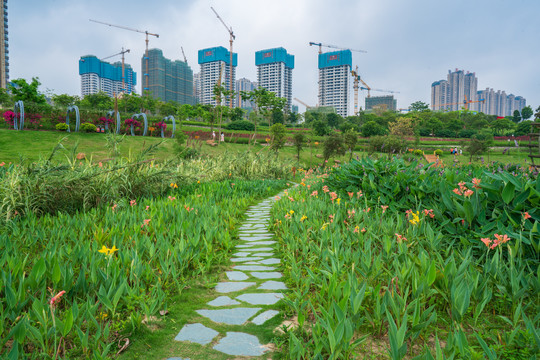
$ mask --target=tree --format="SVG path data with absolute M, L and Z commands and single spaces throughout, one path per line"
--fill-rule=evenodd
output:
M 343 138 L 344 143 L 346 148 L 350 153 L 349 161 L 351 161 L 353 152 L 356 145 L 358 141 L 358 134 L 353 130 L 349 130 L 344 133 Z
M 343 120 L 343 118 L 339 115 L 335 113 L 328 113 L 326 116 L 327 125 L 334 129 L 338 128 L 340 124 Z
M 297 153 L 297 158 L 299 164 L 300 161 L 300 154 L 303 148 L 304 144 L 306 140 L 306 136 L 303 133 L 299 132 L 297 133 L 295 133 L 293 137 L 293 143 L 296 149 Z
M 475 137 L 473 137 L 470 142 L 469 141 L 465 148 L 469 153 L 470 157 L 469 162 L 473 162 L 472 161 L 473 156 L 477 156 L 482 154 L 483 153 L 488 150 L 489 146 L 488 145 L 488 141 L 484 140 L 480 140 Z
M 162 116 L 166 116 L 175 115 L 179 106 L 180 105 L 176 102 L 171 100 L 167 102 L 159 102 L 158 106 L 159 114 Z
M 47 103 L 45 95 L 38 92 L 38 89 L 41 84 L 39 81 L 39 79 L 34 77 L 29 85 L 26 80 L 21 78 L 13 80 L 9 85 L 9 88 L 12 94 L 15 101 L 19 101 L 20 100 L 38 105 L 46 105 Z
M 413 119 L 404 117 L 398 117 L 395 122 L 389 124 L 389 126 L 390 134 L 395 135 L 406 136 L 410 136 L 414 134 L 414 128 Z
M 515 124 L 511 121 L 506 118 L 501 118 L 503 119 L 498 119 L 491 123 L 492 128 L 494 129 L 496 133 L 501 134 L 505 132 L 514 128 Z
M 109 110 L 113 108 L 113 100 L 105 92 L 99 92 L 95 94 L 89 94 L 85 96 L 78 102 L 78 106 L 85 109 L 99 111 L 99 110 L 104 111 Z
M 5 106 L 11 106 L 13 102 L 11 96 L 8 92 L 7 89 L 1 88 L 0 89 L 0 105 Z
M 118 108 L 128 113 L 141 113 L 143 106 L 143 100 L 141 96 L 135 93 L 131 94 L 126 93 L 121 95 L 118 99 Z
M 531 131 L 531 124 L 534 122 L 530 121 L 526 120 L 527 121 L 523 121 L 518 124 L 517 123 L 517 127 L 514 133 L 515 136 L 523 136 L 528 135 Z
M 285 145 L 286 139 L 286 127 L 282 124 L 280 123 L 276 123 L 270 127 L 270 129 L 272 136 L 270 148 L 276 152 L 276 153 Z
M 61 94 L 59 95 L 54 95 L 52 96 L 52 100 L 54 104 L 56 107 L 65 108 L 75 104 L 79 99 L 79 97 L 77 96 L 73 96 L 66 94 Z
M 527 120 L 533 115 L 533 111 L 531 107 L 532 106 L 527 106 L 523 108 L 521 112 L 521 116 L 523 120 Z
M 290 112 L 288 116 L 288 117 L 287 121 L 291 124 L 296 124 L 299 120 L 299 116 L 298 114 L 294 112 Z
M 341 134 L 336 132 L 334 132 L 326 138 L 324 142 L 323 148 L 323 152 L 324 164 L 333 156 L 338 155 L 344 155 L 346 150 L 344 145 L 343 138 Z
M 513 113 L 513 117 L 512 121 L 515 123 L 519 123 L 521 120 L 521 115 L 519 111 L 519 110 L 516 109 Z
M 233 121 L 239 121 L 243 119 L 245 111 L 244 109 L 238 107 L 234 107 L 230 113 L 230 120 Z
M 429 105 L 421 101 L 415 101 L 417 102 L 413 102 L 409 107 L 410 111 L 415 112 L 419 112 L 430 111 L 429 109 Z
M 369 121 L 362 125 L 361 131 L 363 136 L 365 137 L 369 137 L 377 135 L 385 135 L 386 133 L 386 129 L 381 126 L 374 121 Z
M 312 128 L 315 135 L 320 136 L 324 136 L 330 133 L 330 129 L 327 125 L 326 123 L 321 120 L 316 120 L 312 122 Z
M 284 112 L 278 109 L 274 109 L 272 112 L 272 123 L 275 124 L 283 124 L 285 120 L 285 118 L 283 113 Z
M 536 109 L 536 113 L 534 114 L 535 118 L 535 121 L 540 121 L 540 106 Z

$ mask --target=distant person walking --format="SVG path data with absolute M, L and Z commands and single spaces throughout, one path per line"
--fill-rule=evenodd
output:
M 223 142 L 225 141 L 225 137 L 224 132 L 221 132 L 221 136 L 220 141 Z
M 216 137 L 215 131 L 212 131 L 212 140 L 216 141 L 215 140 L 215 136 Z

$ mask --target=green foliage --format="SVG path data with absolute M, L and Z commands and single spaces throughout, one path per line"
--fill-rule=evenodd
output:
M 465 148 L 465 150 L 469 153 L 470 157 L 470 161 L 472 161 L 473 156 L 478 156 L 482 154 L 488 150 L 489 148 L 488 141 L 486 140 L 480 140 L 476 138 L 472 138 L 470 142 L 468 142 Z
M 282 124 L 278 123 L 276 124 L 275 124 L 270 127 L 270 131 L 272 135 L 270 147 L 273 150 L 277 152 L 284 146 L 287 138 L 287 132 L 286 127 Z
M 385 128 L 378 124 L 374 121 L 368 121 L 362 125 L 361 130 L 363 136 L 366 137 L 376 136 L 380 135 L 384 135 L 388 132 Z
M 230 123 L 226 126 L 227 129 L 232 130 L 236 130 L 253 131 L 255 130 L 255 126 L 252 122 L 244 120 L 239 120 L 241 121 L 234 121 Z
M 72 215 L 44 216 L 40 217 L 30 214 L 10 222 L 9 228 L 0 228 L 0 292 L 0 319 L 2 335 L 0 358 L 9 359 L 8 352 L 20 354 L 17 358 L 63 358 L 67 359 L 86 358 L 104 359 L 103 353 L 118 351 L 116 334 L 127 334 L 145 330 L 145 320 L 158 316 L 160 311 L 168 310 L 168 297 L 183 291 L 190 279 L 200 278 L 226 263 L 235 244 L 231 235 L 248 205 L 257 199 L 275 194 L 284 185 L 284 181 L 246 181 L 235 179 L 233 187 L 230 180 L 215 183 L 175 182 L 167 185 L 163 196 L 158 198 L 139 198 L 132 194 L 104 203 L 98 208 Z M 53 306 L 49 305 L 50 299 L 61 291 L 66 292 Z M 92 192 L 93 183 L 86 186 Z M 137 171 L 147 171 L 139 167 Z
M 352 159 L 353 150 L 354 150 L 358 141 L 358 135 L 353 129 L 346 131 L 343 135 L 343 139 L 346 150 L 350 152 L 349 160 Z
M 527 120 L 533 115 L 533 111 L 530 105 L 525 107 L 524 107 L 521 112 L 521 116 L 523 120 Z
M 420 156 L 423 156 L 423 151 L 419 149 L 415 149 L 413 152 L 414 155 L 422 157 Z
M 83 97 L 77 104 L 81 109 L 105 111 L 109 110 L 113 108 L 113 101 L 105 92 L 100 92 L 95 94 L 90 94 Z
M 314 120 L 311 124 L 313 131 L 316 136 L 324 136 L 329 134 L 331 130 L 325 122 L 321 120 Z
M 335 113 L 329 113 L 327 114 L 326 115 L 326 121 L 329 127 L 335 129 L 339 128 L 340 124 L 343 122 L 343 118 L 339 115 Z
M 55 125 L 56 130 L 63 131 L 68 131 L 66 130 L 70 127 L 65 123 L 59 123 Z
M 9 85 L 10 90 L 13 95 L 13 99 L 17 101 L 21 100 L 27 105 L 26 103 L 32 103 L 38 105 L 47 105 L 46 98 L 44 94 L 39 93 L 38 89 L 41 84 L 38 78 L 32 78 L 32 81 L 29 85 L 25 79 L 16 79 L 11 81 Z
M 436 149 L 438 150 L 435 150 L 434 154 L 437 156 L 439 156 L 439 157 L 443 155 L 443 151 L 440 149 Z
M 280 109 L 274 109 L 272 112 L 272 123 L 275 124 L 284 124 L 285 118 L 282 110 Z
M 400 153 L 404 151 L 408 148 L 408 144 L 407 140 L 401 137 L 390 135 L 388 136 L 372 136 L 369 140 L 369 151 L 372 152 L 397 153 Z
M 409 107 L 410 111 L 415 112 L 422 112 L 429 111 L 429 106 L 428 104 L 421 101 L 415 101 L 417 102 L 413 102 Z
M 340 133 L 333 132 L 325 138 L 323 145 L 323 156 L 325 163 L 333 156 L 340 155 L 344 155 L 346 151 L 346 148 L 343 137 Z
M 532 125 L 533 121 L 528 120 L 518 123 L 517 126 L 516 130 L 514 133 L 515 136 L 521 136 L 528 135 L 531 131 L 531 123 Z
M 306 137 L 303 133 L 299 132 L 298 132 L 293 135 L 293 144 L 296 149 L 298 162 L 299 160 L 300 162 L 300 154 L 304 146 L 306 141 Z
M 82 123 L 79 128 L 81 132 L 96 132 L 97 127 L 94 124 L 90 123 Z M 59 123 L 58 125 L 60 125 Z
M 65 108 L 75 104 L 79 99 L 79 97 L 77 96 L 73 96 L 66 94 L 61 94 L 59 95 L 54 95 L 52 96 L 52 100 L 54 104 L 56 107 Z

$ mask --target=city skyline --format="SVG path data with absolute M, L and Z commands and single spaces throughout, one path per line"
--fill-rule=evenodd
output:
M 184 48 L 188 62 L 195 72 L 197 68 L 197 53 L 199 49 L 217 46 L 229 47 L 229 34 L 210 9 L 212 5 L 227 24 L 233 28 L 236 38 L 233 51 L 238 54 L 237 78 L 256 79 L 256 67 L 253 63 L 253 55 L 257 50 L 282 46 L 296 56 L 292 94 L 310 105 L 317 104 L 318 90 L 317 47 L 309 47 L 310 41 L 332 44 L 340 47 L 367 50 L 366 54 L 353 53 L 352 67 L 358 65 L 360 75 L 371 87 L 399 91 L 395 96 L 401 109 L 416 101 L 430 102 L 430 84 L 449 68 L 474 69 L 483 84 L 523 96 L 534 109 L 540 104 L 540 69 L 535 65 L 540 51 L 536 46 L 536 32 L 532 21 L 525 16 L 540 9 L 540 1 L 520 0 L 513 2 L 479 0 L 472 3 L 462 0 L 437 2 L 417 0 L 405 3 L 394 0 L 382 0 L 378 2 L 339 0 L 331 3 L 320 0 L 274 1 L 271 5 L 234 0 L 228 2 L 163 0 L 153 3 L 151 12 L 143 1 L 133 0 L 128 8 L 114 2 L 99 0 L 89 3 L 81 0 L 45 2 L 29 0 L 24 2 L 9 1 L 10 79 L 39 77 L 44 92 L 78 94 L 80 86 L 76 60 L 83 54 L 93 54 L 101 58 L 117 53 L 123 47 L 133 50 L 126 57 L 126 63 L 138 64 L 145 49 L 144 35 L 89 22 L 93 19 L 160 34 L 160 38 L 150 37 L 149 47 L 162 49 L 173 60 L 183 60 L 180 45 Z M 361 90 L 359 104 L 363 104 L 366 92 Z M 484 35 L 488 29 L 494 36 Z M 387 94 L 372 92 L 372 96 Z M 133 70 L 142 73 L 138 66 Z M 323 48 L 326 53 L 333 49 Z M 474 37 L 476 41 L 465 41 Z

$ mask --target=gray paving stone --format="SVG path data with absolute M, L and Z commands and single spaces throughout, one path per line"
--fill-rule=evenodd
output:
M 266 225 L 262 224 L 250 224 L 248 225 L 244 224 L 238 229 L 242 230 L 246 230 L 257 229 L 266 228 Z
M 243 248 L 242 251 L 250 251 L 250 253 L 256 251 L 274 251 L 274 249 L 269 247 L 255 247 L 259 245 L 255 244 L 245 244 L 248 245 L 250 247 L 249 249 Z M 235 255 L 239 256 L 236 254 L 235 254 Z
M 242 235 L 259 234 L 270 234 L 270 232 L 266 229 L 251 229 L 253 230 L 248 230 L 240 231 L 239 234 Z
M 253 241 L 249 243 L 251 245 L 247 245 L 245 246 L 250 246 L 267 245 L 271 245 L 276 243 L 276 241 L 274 240 L 266 240 L 262 241 Z
M 276 255 L 272 252 L 256 252 L 258 253 L 253 253 L 253 256 L 256 257 L 267 257 Z
M 268 259 L 265 259 L 257 262 L 261 264 L 268 265 L 279 264 L 281 262 L 280 259 L 272 258 Z
M 266 266 L 246 265 L 236 265 L 238 266 L 234 266 L 235 271 L 236 270 L 247 271 L 268 271 L 275 270 L 275 268 L 273 267 Z
M 229 280 L 234 281 L 243 281 L 247 279 L 248 279 L 248 277 L 245 273 L 238 271 L 227 271 L 226 274 Z
M 207 303 L 207 305 L 214 306 L 225 306 L 236 305 L 240 304 L 239 302 L 227 296 L 221 296 Z
M 239 257 L 243 257 L 248 256 L 252 253 L 248 252 L 242 252 L 244 251 L 240 252 L 234 253 L 234 256 Z
M 183 327 L 179 333 L 175 338 L 176 341 L 185 341 L 194 342 L 203 345 L 210 343 L 219 333 L 212 329 L 205 327 L 203 324 L 197 323 L 193 324 L 188 324 Z
M 284 282 L 276 281 L 268 280 L 270 281 L 267 281 L 262 284 L 256 289 L 263 290 L 286 290 L 287 288 Z
M 259 356 L 264 354 L 267 349 L 261 345 L 257 337 L 249 334 L 238 332 L 227 332 L 225 337 L 220 340 L 213 348 L 218 351 L 222 352 L 229 355 L 240 356 Z
M 211 310 L 197 310 L 196 312 L 203 316 L 208 318 L 213 321 L 217 323 L 223 323 L 231 325 L 240 325 L 244 324 L 247 320 L 257 313 L 262 308 L 250 308 L 240 307 L 238 308 L 227 309 Z
M 253 272 L 250 274 L 254 277 L 261 279 L 268 279 L 281 278 L 282 276 L 282 274 L 278 272 Z
M 243 262 L 252 261 L 261 260 L 264 258 L 260 257 L 242 257 L 238 258 L 231 258 L 231 262 Z
M 235 298 L 241 301 L 246 302 L 252 305 L 272 305 L 276 303 L 285 296 L 281 293 L 245 293 Z
M 252 322 L 257 325 L 262 325 L 263 323 L 277 315 L 279 312 L 275 310 L 267 310 L 256 317 L 250 322 Z
M 243 241 L 254 242 L 254 241 L 265 240 L 273 238 L 274 235 L 265 235 L 263 236 L 240 236 L 239 239 Z
M 252 286 L 256 284 L 255 282 L 221 282 L 216 285 L 216 291 L 222 293 L 226 293 L 239 291 L 247 288 Z M 243 269 L 238 269 L 241 270 Z
M 169 360 L 191 360 L 188 358 L 184 358 L 186 359 L 177 357 L 173 357 L 171 358 L 166 359 Z

